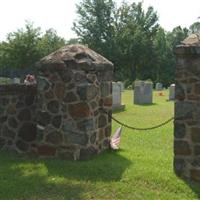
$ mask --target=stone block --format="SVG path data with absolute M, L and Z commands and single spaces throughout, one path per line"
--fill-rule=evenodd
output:
M 163 84 L 158 82 L 159 83 L 156 83 L 155 89 L 157 90 L 155 91 L 159 91 L 163 90 Z
M 169 100 L 175 100 L 175 84 L 171 84 L 169 88 Z
M 54 116 L 51 123 L 52 123 L 52 125 L 56 128 L 60 128 L 62 121 L 62 116 L 60 115 L 56 115 L 58 116 Z
M 55 156 L 56 152 L 56 148 L 49 145 L 41 145 L 37 147 L 38 151 L 38 154 L 42 156 Z
M 196 156 L 200 156 L 200 145 L 196 145 L 194 148 L 194 153 Z
M 121 91 L 122 92 L 124 92 L 124 86 L 123 82 L 120 81 L 116 82 L 120 85 Z
M 86 101 L 85 100 L 89 101 L 93 99 L 97 96 L 98 92 L 97 86 L 96 88 L 93 84 L 83 83 L 85 84 L 81 84 L 77 86 L 77 92 L 79 96 L 80 100 Z
M 100 115 L 98 119 L 98 127 L 101 128 L 106 126 L 107 122 L 107 117 L 104 115 Z
M 177 83 L 175 89 L 175 98 L 180 101 L 183 101 L 185 98 L 185 92 L 183 86 L 179 83 Z
M 122 104 L 121 99 L 121 86 L 120 84 L 116 82 L 112 82 L 112 110 L 123 110 L 125 109 L 125 105 Z
M 198 127 L 193 127 L 195 128 L 191 128 L 191 137 L 193 142 L 196 143 L 200 143 L 200 128 Z
M 72 104 L 70 104 L 68 108 L 69 110 L 69 112 L 72 118 L 74 119 L 78 119 L 86 117 L 89 117 L 90 115 L 90 109 L 87 103 L 81 102 L 80 103 Z
M 47 107 L 48 111 L 53 114 L 58 114 L 60 105 L 58 101 L 57 100 L 53 100 L 49 102 L 48 101 Z
M 110 90 L 111 92 L 110 83 L 108 82 L 102 82 L 100 86 L 101 92 L 101 97 L 106 97 L 110 95 L 111 95 L 111 94 Z
M 74 102 L 78 100 L 78 99 L 74 92 L 68 92 L 64 98 L 64 102 L 67 103 Z
M 31 142 L 35 140 L 36 138 L 37 132 L 35 131 L 37 131 L 35 122 L 24 122 L 20 128 L 19 131 L 18 136 L 23 140 L 27 142 Z
M 191 170 L 190 171 L 190 175 L 192 180 L 196 181 L 200 181 L 200 169 L 193 169 Z
M 148 81 L 135 81 L 134 88 L 134 104 L 140 104 L 138 105 L 147 104 L 152 104 L 153 100 L 153 83 Z
M 47 144 L 48 143 L 49 143 L 53 145 L 57 145 L 61 144 L 63 140 L 62 135 L 60 132 L 56 131 L 51 131 L 53 132 L 48 133 L 48 135 L 47 135 L 45 140 Z
M 31 114 L 30 109 L 26 108 L 24 109 L 22 109 L 19 113 L 17 117 L 19 121 L 27 121 L 31 120 Z
M 65 88 L 65 84 L 63 83 L 56 83 L 54 87 L 54 92 L 56 97 L 60 100 L 62 100 L 64 97 L 66 89 Z
M 196 109 L 196 105 L 194 103 L 186 101 L 178 101 L 180 102 L 176 102 L 175 105 L 175 114 L 176 118 L 180 120 L 181 118 L 182 120 L 191 119 L 192 121 L 194 113 Z
M 175 155 L 181 155 L 185 156 L 187 155 L 191 155 L 191 150 L 189 145 L 187 141 L 177 140 L 175 140 L 174 143 L 174 151 Z
M 77 126 L 79 129 L 80 130 L 85 132 L 86 131 L 90 131 L 95 129 L 95 126 L 94 119 L 92 118 L 88 119 L 81 120 L 80 122 L 77 122 Z
M 3 148 L 6 143 L 6 142 L 5 138 L 0 137 L 0 150 Z
M 174 126 L 174 134 L 175 138 L 181 139 L 179 138 L 184 138 L 186 134 L 186 128 L 184 123 L 180 123 L 175 121 Z
M 8 129 L 10 128 L 6 125 L 3 125 L 2 128 L 2 133 L 1 131 L 2 136 L 4 136 L 6 138 L 15 139 L 16 136 L 16 132 L 12 131 L 14 130 Z

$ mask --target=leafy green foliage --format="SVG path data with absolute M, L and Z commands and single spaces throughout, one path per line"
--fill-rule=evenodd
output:
M 156 13 L 152 7 L 149 7 L 146 12 L 143 10 L 141 2 L 137 4 L 135 3 L 129 4 L 124 1 L 118 9 L 113 0 L 83 0 L 77 7 L 78 19 L 74 24 L 73 28 L 82 42 L 103 55 L 113 62 L 115 66 L 115 79 L 128 79 L 133 80 L 137 77 L 142 79 L 151 78 L 153 63 L 153 40 L 156 34 L 158 27 L 158 18 Z
M 65 40 L 57 35 L 56 31 L 54 29 L 50 29 L 46 31 L 44 35 L 40 38 L 38 42 L 38 46 L 37 47 L 40 54 L 40 58 L 41 57 L 45 56 L 51 53 L 56 50 L 65 45 Z
M 3 42 L 3 45 L 1 45 L 1 49 L 2 53 L 5 56 L 3 57 L 4 61 L 3 64 L 8 67 L 17 68 L 21 68 L 32 67 L 33 64 L 37 61 L 40 56 L 37 48 L 38 42 L 38 38 L 40 35 L 40 29 L 38 28 L 34 28 L 32 24 L 28 23 L 25 26 L 25 30 L 20 28 L 17 32 L 9 33 L 7 38 L 7 42 Z
M 20 29 L 15 32 L 11 33 L 8 34 L 7 40 L 1 43 L 0 44 L 0 68 L 10 68 L 21 69 L 32 68 L 37 61 L 44 56 L 45 56 L 61 47 L 61 46 L 65 45 L 65 41 L 64 39 L 57 36 L 56 31 L 52 29 L 47 30 L 45 34 L 43 35 L 42 36 L 40 28 L 35 28 L 32 23 L 26 21 L 25 28 Z
M 195 33 L 200 32 L 200 22 L 194 22 L 189 28 L 191 33 Z
M 146 11 L 143 8 L 143 2 L 135 3 L 128 3 L 124 0 L 121 5 L 117 7 L 114 0 L 82 0 L 80 4 L 77 7 L 77 13 L 78 17 L 74 24 L 73 29 L 78 36 L 80 41 L 109 59 L 114 63 L 115 69 L 115 80 L 126 80 L 126 84 L 132 82 L 136 79 L 144 79 L 142 80 L 150 79 L 155 82 L 160 81 L 166 86 L 174 82 L 175 60 L 173 52 L 173 48 L 186 38 L 190 32 L 196 32 L 200 30 L 200 23 L 196 22 L 190 26 L 190 29 L 184 28 L 180 26 L 174 28 L 171 32 L 167 32 L 159 26 L 157 13 L 154 11 L 153 7 L 149 7 Z

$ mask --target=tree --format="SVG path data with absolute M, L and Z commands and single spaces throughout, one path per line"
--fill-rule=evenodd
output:
M 181 26 L 179 26 L 175 27 L 172 31 L 173 32 L 169 32 L 167 35 L 167 38 L 170 43 L 171 43 L 172 47 L 173 48 L 181 43 L 181 41 L 182 41 L 188 36 L 189 32 L 190 31 L 186 28 L 182 28 Z
M 37 47 L 38 43 L 38 39 L 41 33 L 40 32 L 40 28 L 34 28 L 32 23 L 27 22 L 25 26 L 25 30 L 23 29 L 19 29 L 18 31 L 11 33 L 8 34 L 7 41 L 3 43 L 3 45 L 1 49 L 1 51 L 3 55 L 4 62 L 3 63 L 6 67 L 17 68 L 21 68 L 23 69 L 27 67 L 32 67 L 34 63 L 38 60 L 40 56 Z
M 112 57 L 112 51 L 114 46 L 113 41 L 114 36 L 113 33 L 113 25 L 114 19 L 115 5 L 113 1 L 111 0 L 84 0 L 78 5 L 77 6 L 77 10 L 78 18 L 74 23 L 73 29 L 76 33 L 80 39 L 80 43 L 86 44 L 91 48 L 104 55 L 107 55 L 107 57 Z
M 115 64 L 115 79 L 129 79 L 134 80 L 138 76 L 142 78 L 145 78 L 149 76 L 151 69 L 151 63 L 153 44 L 153 38 L 157 30 L 158 26 L 157 22 L 158 18 L 152 7 L 148 8 L 147 12 L 144 11 L 142 7 L 142 3 L 135 3 L 129 4 L 124 2 L 117 10 L 115 3 L 111 0 L 83 0 L 77 7 L 78 18 L 74 24 L 73 30 L 76 32 L 82 43 L 87 44 L 91 48 L 105 56 Z M 148 63 L 148 69 L 146 68 Z
M 41 57 L 45 56 L 60 48 L 65 45 L 65 40 L 57 35 L 56 30 L 52 29 L 48 29 L 45 33 L 39 40 L 37 46 L 38 50 L 40 54 L 40 58 Z
M 78 44 L 81 43 L 78 38 L 73 38 L 69 39 L 66 43 L 68 45 L 74 44 Z
M 200 32 L 200 22 L 194 22 L 189 28 L 191 33 L 195 33 Z
M 13 73 L 10 72 L 17 71 L 17 75 L 21 73 L 23 74 L 31 72 L 34 72 L 34 66 L 37 61 L 44 56 L 45 56 L 61 47 L 65 44 L 65 40 L 57 35 L 56 30 L 52 29 L 47 30 L 44 35 L 42 35 L 39 27 L 34 28 L 33 23 L 26 22 L 25 27 L 17 30 L 17 31 L 8 34 L 7 40 L 0 44 L 0 68 L 8 75 Z
M 155 69 L 156 73 L 155 74 L 156 76 L 154 80 L 156 81 L 154 82 L 162 82 L 165 86 L 169 86 L 169 84 L 174 82 L 175 68 L 175 57 L 173 53 L 173 49 L 171 41 L 168 40 L 167 35 L 167 34 L 164 29 L 160 27 L 156 35 L 154 42 L 154 46 L 156 55 L 155 58 L 156 59 L 155 64 Z

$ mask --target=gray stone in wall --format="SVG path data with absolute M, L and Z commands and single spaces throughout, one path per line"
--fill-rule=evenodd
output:
M 152 104 L 153 100 L 153 83 L 148 81 L 135 81 L 134 90 L 134 104 L 140 104 L 138 105 L 147 104 Z
M 169 100 L 175 100 L 175 84 L 171 84 L 169 88 Z

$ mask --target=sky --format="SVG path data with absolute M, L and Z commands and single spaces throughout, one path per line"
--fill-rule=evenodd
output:
M 20 28 L 24 27 L 25 21 L 33 22 L 34 27 L 41 27 L 43 32 L 50 28 L 54 28 L 59 36 L 63 37 L 67 40 L 73 37 L 76 37 L 75 33 L 71 30 L 73 23 L 77 16 L 76 13 L 76 8 L 75 4 L 77 4 L 82 0 L 0 0 L 0 41 L 5 40 L 8 33 L 15 31 Z M 193 23 L 200 20 L 198 17 L 200 17 L 200 0 L 143 0 L 144 9 L 147 9 L 148 6 L 153 6 L 159 17 L 159 23 L 165 30 L 170 31 L 175 27 L 179 25 L 183 27 L 189 27 Z M 126 0 L 129 2 L 138 2 L 142 0 Z M 115 0 L 119 6 L 122 0 Z

